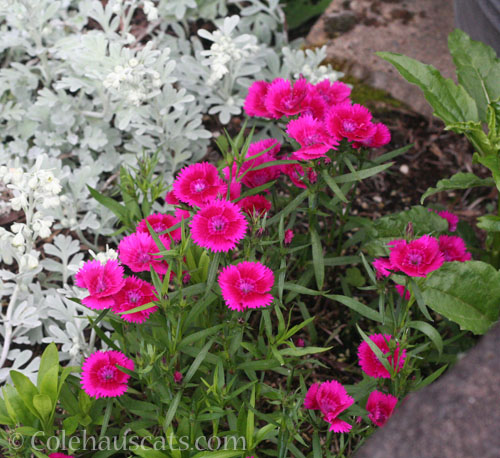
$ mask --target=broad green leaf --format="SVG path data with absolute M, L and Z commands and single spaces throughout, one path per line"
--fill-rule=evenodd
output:
M 55 343 L 52 343 L 47 346 L 42 355 L 40 362 L 40 366 L 39 371 L 37 377 L 37 386 L 40 388 L 43 379 L 46 373 L 54 366 L 59 366 L 59 360 L 58 351 Z M 56 385 L 57 387 L 57 380 Z
M 39 394 L 38 390 L 28 378 L 23 374 L 17 371 L 13 370 L 10 373 L 10 374 L 17 392 L 25 405 L 35 416 L 38 416 L 38 412 L 33 404 L 33 398 Z
M 33 397 L 33 405 L 42 420 L 45 421 L 49 418 L 52 412 L 53 405 L 49 396 L 44 394 L 38 394 Z
M 443 342 L 441 337 L 439 333 L 433 326 L 426 322 L 422 321 L 410 321 L 408 324 L 409 327 L 418 330 L 424 334 L 432 341 L 441 356 L 443 349 Z
M 460 189 L 469 189 L 474 187 L 487 186 L 494 186 L 494 180 L 490 178 L 481 178 L 472 173 L 458 173 L 447 179 L 443 179 L 438 181 L 435 188 L 430 188 L 421 196 L 421 204 L 428 197 L 439 192 Z
M 433 310 L 459 325 L 461 329 L 468 330 L 476 334 L 483 334 L 498 320 L 499 312 L 500 284 L 500 273 L 492 265 L 479 261 L 457 262 L 446 262 L 439 270 L 433 272 L 426 278 L 421 288 L 427 305 Z
M 448 44 L 456 69 L 459 83 L 463 86 L 476 102 L 481 120 L 486 121 L 486 108 L 488 104 L 496 99 L 500 96 L 500 60 L 496 57 L 496 53 L 493 48 L 479 41 L 474 41 L 464 32 L 456 28 L 448 37 Z
M 63 421 L 63 428 L 67 437 L 71 436 L 76 430 L 79 424 L 78 419 L 76 416 L 72 416 L 65 418 Z
M 496 215 L 486 215 L 478 218 L 478 222 L 477 226 L 480 228 L 485 230 L 489 232 L 500 232 L 500 216 Z
M 477 107 L 475 101 L 462 86 L 458 86 L 450 79 L 444 78 L 434 66 L 424 64 L 416 60 L 400 54 L 385 52 L 376 52 L 377 55 L 394 65 L 401 75 L 409 82 L 418 86 L 423 92 L 426 99 L 430 104 L 434 110 L 434 114 L 446 123 L 474 121 L 479 121 L 479 117 Z
M 59 364 L 51 367 L 45 374 L 41 382 L 39 387 L 40 393 L 49 396 L 54 406 L 57 403 L 59 390 L 58 391 L 58 386 Z
M 476 153 L 473 157 L 473 161 L 477 161 L 489 169 L 493 175 L 493 179 L 498 190 L 500 191 L 500 154 L 491 154 L 487 156 L 482 157 Z

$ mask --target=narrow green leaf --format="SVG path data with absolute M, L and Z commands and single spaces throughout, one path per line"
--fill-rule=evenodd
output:
M 312 249 L 313 265 L 318 289 L 322 290 L 324 283 L 325 273 L 325 269 L 323 253 L 323 249 L 320 238 L 318 233 L 314 227 L 309 227 Z
M 127 221 L 127 208 L 120 204 L 115 200 L 100 193 L 88 185 L 87 186 L 90 193 L 95 200 L 97 200 L 100 204 L 104 206 L 110 210 L 122 221 Z
M 408 324 L 409 327 L 418 330 L 424 334 L 432 341 L 438 352 L 441 356 L 443 349 L 443 342 L 441 337 L 439 333 L 433 326 L 426 322 L 420 321 L 410 321 Z
M 339 302 L 353 310 L 368 319 L 382 323 L 382 318 L 378 312 L 367 306 L 350 297 L 346 296 L 338 295 L 330 295 L 328 294 L 324 296 L 332 300 Z

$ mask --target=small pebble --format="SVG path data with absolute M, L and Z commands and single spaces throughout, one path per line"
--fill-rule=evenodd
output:
M 409 173 L 409 169 L 408 165 L 404 164 L 400 166 L 400 172 L 405 175 L 407 175 Z

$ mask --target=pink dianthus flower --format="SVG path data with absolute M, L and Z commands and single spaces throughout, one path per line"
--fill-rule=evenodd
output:
M 292 154 L 298 159 L 307 161 L 324 157 L 329 150 L 334 149 L 338 142 L 329 135 L 322 122 L 314 118 L 310 115 L 304 115 L 299 118 L 289 122 L 287 128 L 288 135 L 296 140 L 300 144 L 301 148 Z
M 108 350 L 110 351 L 98 351 L 89 356 L 82 365 L 81 384 L 83 389 L 89 396 L 97 398 L 108 397 L 118 397 L 125 393 L 128 387 L 127 383 L 130 376 L 115 366 L 119 365 L 129 370 L 134 370 L 134 364 L 132 360 L 128 358 L 120 351 Z
M 330 430 L 339 433 L 349 432 L 353 426 L 337 417 L 354 403 L 354 398 L 348 395 L 344 387 L 339 382 L 332 380 L 320 384 L 318 383 L 311 386 L 306 395 L 304 405 L 305 409 L 320 410 L 323 415 L 325 420 L 330 424 Z
M 183 380 L 183 376 L 181 372 L 177 371 L 176 370 L 173 377 L 175 382 L 175 383 L 179 383 Z
M 376 425 L 380 427 L 384 426 L 391 416 L 396 405 L 397 405 L 398 399 L 394 396 L 390 394 L 385 394 L 375 390 L 370 394 L 366 405 L 366 409 L 369 413 L 368 418 Z
M 243 311 L 249 308 L 258 308 L 267 306 L 273 302 L 273 296 L 269 293 L 274 283 L 274 275 L 271 269 L 258 262 L 253 262 L 245 261 L 235 265 L 230 265 L 224 268 L 219 275 L 219 284 L 221 288 L 222 294 L 228 308 L 232 310 Z
M 200 246 L 210 249 L 215 252 L 226 252 L 234 248 L 239 241 L 244 238 L 247 227 L 247 221 L 237 205 L 231 202 L 223 200 L 216 200 L 201 209 L 193 217 L 190 223 L 191 233 L 194 243 Z
M 373 261 L 373 265 L 376 271 L 376 278 L 380 280 L 380 279 L 384 277 L 388 277 L 391 273 L 391 269 L 393 269 L 393 268 L 389 259 L 387 258 L 377 258 Z
M 391 376 L 388 370 L 383 365 L 370 347 L 367 342 L 363 341 L 358 348 L 358 353 L 359 363 L 363 371 L 369 376 L 376 378 L 390 378 Z M 398 373 L 404 365 L 406 354 L 406 349 L 403 349 L 401 353 L 400 350 L 399 343 L 397 343 L 394 353 L 388 356 L 388 362 Z M 369 337 L 381 351 L 384 355 L 389 353 L 390 351 L 388 343 L 394 338 L 390 335 L 386 334 L 374 334 Z
M 406 300 L 408 300 L 411 298 L 411 294 L 409 290 L 405 288 L 405 286 L 397 284 L 396 283 L 395 288 L 396 290 L 400 296 Z
M 134 276 L 131 276 L 126 279 L 124 287 L 114 296 L 115 303 L 112 309 L 117 314 L 131 310 L 134 308 L 153 302 L 157 300 L 154 287 L 149 283 Z M 159 308 L 155 305 L 148 309 L 124 315 L 118 315 L 125 321 L 133 323 L 142 323 L 146 321 L 150 315 Z
M 92 260 L 85 263 L 75 276 L 75 284 L 79 287 L 88 289 L 90 295 L 82 299 L 82 303 L 88 307 L 95 310 L 101 310 L 109 308 L 114 304 L 113 295 L 121 289 L 125 281 L 123 277 L 124 271 L 123 267 L 115 260 L 109 260 L 103 265 L 97 260 Z
M 343 103 L 336 106 L 332 107 L 326 117 L 326 128 L 331 136 L 339 140 L 345 138 L 354 142 L 362 142 L 373 136 L 376 128 L 371 122 L 372 116 L 367 108 L 358 104 Z
M 151 265 L 157 274 L 165 274 L 168 269 L 168 264 L 162 260 L 162 256 L 158 254 L 160 250 L 151 235 L 143 232 L 136 232 L 124 237 L 121 241 L 118 247 L 119 257 L 121 262 L 126 265 L 134 272 L 150 271 Z M 160 241 L 163 243 L 166 249 L 170 249 L 170 241 L 168 236 L 159 236 Z
M 142 232 L 148 234 L 150 234 L 146 221 L 150 224 L 154 232 L 158 233 L 166 231 L 170 229 L 171 227 L 176 225 L 180 221 L 175 216 L 167 214 L 155 213 L 149 216 L 141 221 L 136 228 L 136 232 Z M 178 228 L 174 230 L 167 233 L 163 234 L 166 238 L 172 237 L 172 239 L 178 242 L 181 240 L 181 230 L 182 229 Z
M 168 192 L 167 193 L 165 197 L 165 202 L 171 205 L 175 205 L 174 206 L 181 204 L 180 203 L 179 199 L 175 196 L 175 194 L 173 190 L 172 190 Z
M 246 157 L 251 157 L 267 149 L 270 149 L 257 158 L 244 162 L 240 169 L 240 176 L 246 172 L 247 172 L 241 181 L 242 183 L 251 188 L 257 187 L 274 180 L 278 178 L 281 173 L 281 169 L 278 165 L 266 167 L 259 170 L 247 170 L 276 160 L 276 156 L 280 150 L 281 145 L 276 139 L 265 139 L 251 144 L 247 152 Z
M 294 237 L 294 233 L 292 229 L 289 229 L 285 231 L 284 236 L 284 244 L 287 245 L 291 244 L 291 241 L 292 243 Z
M 439 244 L 439 249 L 444 257 L 444 261 L 447 262 L 458 261 L 463 262 L 467 261 L 471 259 L 471 253 L 467 252 L 467 248 L 465 243 L 463 239 L 457 236 L 441 235 L 438 240 Z
M 304 79 L 299 79 L 293 84 L 289 81 L 281 78 L 277 78 L 269 86 L 265 99 L 265 107 L 274 117 L 279 118 L 284 115 L 288 116 L 292 116 L 302 111 L 304 104 L 304 98 L 308 95 L 309 87 L 309 83 Z
M 374 126 L 374 131 L 372 135 L 364 140 L 360 142 L 361 145 L 366 147 L 373 148 L 377 148 L 385 145 L 389 143 L 391 139 L 391 135 L 389 130 L 386 125 L 377 122 Z
M 219 176 L 217 168 L 214 165 L 207 162 L 202 162 L 189 165 L 181 170 L 173 184 L 173 189 L 176 197 L 181 201 L 193 206 L 201 206 L 217 197 L 224 185 L 223 182 Z
M 448 225 L 448 229 L 451 233 L 456 231 L 459 220 L 458 216 L 450 212 L 446 211 L 440 211 L 436 213 L 443 218 L 447 220 L 449 227 Z
M 323 99 L 327 106 L 337 105 L 344 102 L 348 102 L 350 96 L 351 90 L 346 84 L 338 81 L 331 83 L 327 78 L 314 86 L 314 92 L 319 95 Z
M 265 215 L 271 208 L 272 205 L 271 202 L 261 195 L 255 195 L 242 198 L 237 204 L 244 212 L 251 216 L 255 215 L 261 217 Z
M 246 114 L 251 117 L 255 116 L 259 117 L 272 118 L 281 117 L 273 115 L 266 107 L 265 104 L 266 97 L 270 85 L 271 84 L 265 81 L 256 81 L 250 86 L 248 90 L 248 94 L 245 100 L 243 108 Z
M 440 251 L 438 241 L 434 238 L 428 235 L 424 235 L 418 239 L 408 242 L 402 239 L 393 241 L 388 244 L 390 247 L 390 261 L 395 271 L 399 270 L 413 277 L 424 277 L 429 273 L 440 268 L 444 261 L 443 255 Z

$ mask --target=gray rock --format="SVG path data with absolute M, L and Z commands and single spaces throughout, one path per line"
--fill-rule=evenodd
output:
M 345 10 L 345 0 L 333 0 L 323 15 L 313 27 L 307 37 L 308 46 L 327 46 L 327 57 L 333 66 L 353 76 L 362 82 L 375 88 L 385 90 L 393 97 L 404 102 L 413 110 L 427 116 L 431 116 L 432 110 L 419 89 L 402 78 L 393 66 L 374 54 L 378 51 L 389 51 L 403 54 L 436 67 L 446 78 L 454 77 L 454 65 L 448 51 L 447 40 L 448 35 L 454 28 L 453 0 L 407 0 L 397 3 L 386 3 L 379 0 L 352 0 L 349 4 L 349 10 Z M 339 14 L 348 12 L 357 18 L 355 25 L 349 31 L 338 34 L 333 39 L 325 21 L 331 13 Z
M 450 372 L 431 385 L 418 392 L 409 395 L 397 409 L 387 424 L 373 435 L 359 451 L 354 458 L 498 458 L 500 454 L 500 435 L 498 431 L 500 423 L 500 324 L 497 324 Z
M 334 38 L 338 33 L 342 33 L 346 32 L 350 30 L 356 25 L 357 19 L 355 14 L 351 11 L 343 11 L 339 12 L 333 12 L 325 15 L 324 20 L 324 28 L 326 33 L 330 38 Z

